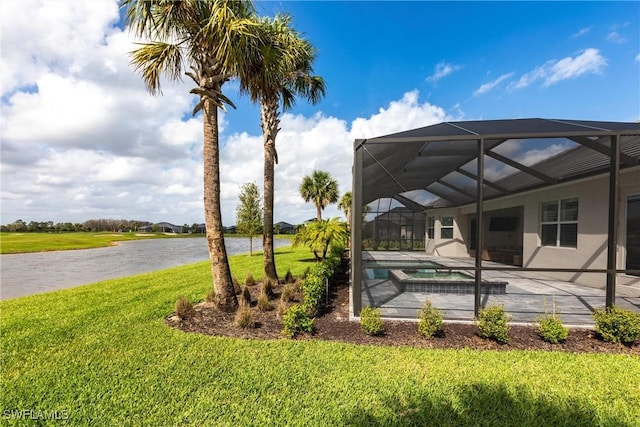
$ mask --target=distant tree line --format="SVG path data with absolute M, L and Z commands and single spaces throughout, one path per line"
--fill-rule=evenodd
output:
M 117 232 L 122 232 L 137 231 L 139 227 L 150 225 L 153 223 L 146 221 L 114 219 L 93 219 L 80 223 L 63 222 L 55 223 L 52 221 L 31 221 L 28 223 L 20 219 L 12 223 L 0 226 L 0 231 L 5 232 L 102 232 L 106 231 Z

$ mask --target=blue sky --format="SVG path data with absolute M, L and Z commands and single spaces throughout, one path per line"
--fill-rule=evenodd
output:
M 338 180 L 341 194 L 350 189 L 353 139 L 378 136 L 444 121 L 531 117 L 625 121 L 640 121 L 640 2 L 377 2 L 273 1 L 256 3 L 259 14 L 290 13 L 295 27 L 319 49 L 315 72 L 326 80 L 327 96 L 316 107 L 301 102 L 283 117 L 278 142 L 281 163 L 276 167 L 276 221 L 298 223 L 315 216 L 315 208 L 301 200 L 297 188 L 303 177 L 316 169 L 327 170 Z M 118 218 L 185 223 L 202 222 L 201 118 L 189 116 L 193 103 L 189 82 L 164 83 L 164 97 L 151 97 L 129 64 L 127 53 L 134 48 L 132 35 L 122 28 L 116 0 L 3 0 L 0 4 L 2 47 L 0 58 L 2 126 L 1 191 L 1 222 L 44 220 L 81 222 L 93 218 Z M 232 225 L 240 186 L 246 182 L 262 183 L 262 150 L 258 109 L 239 95 L 233 81 L 224 87 L 239 108 L 221 115 L 223 222 Z M 334 206 L 327 208 L 325 216 L 341 215 Z

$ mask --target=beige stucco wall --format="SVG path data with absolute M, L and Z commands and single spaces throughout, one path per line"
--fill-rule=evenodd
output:
M 522 237 L 523 267 L 578 268 L 606 269 L 607 255 L 608 215 L 608 176 L 604 175 L 567 184 L 549 187 L 520 195 L 484 202 L 485 215 L 489 211 L 521 206 L 523 210 L 523 217 L 517 233 Z M 540 226 L 541 204 L 549 201 L 577 197 L 579 201 L 578 234 L 577 248 L 545 247 L 540 244 Z M 454 257 L 466 257 L 471 256 L 467 248 L 469 215 L 475 214 L 475 204 L 453 209 L 439 209 L 427 212 L 427 216 L 436 216 L 435 238 L 431 245 L 434 249 L 433 254 Z M 640 167 L 620 171 L 620 192 L 618 246 L 618 268 L 624 268 L 624 259 L 626 200 L 629 195 L 640 193 Z M 553 273 L 546 273 L 544 275 L 600 287 L 605 285 L 605 274 Z M 439 239 L 439 218 L 448 215 L 454 216 L 454 239 L 446 240 Z M 619 284 L 640 284 L 640 278 L 620 275 L 618 280 Z M 495 242 L 485 240 L 485 247 L 494 246 Z M 513 235 L 503 241 L 510 243 L 515 241 Z M 488 226 L 485 222 L 485 233 Z

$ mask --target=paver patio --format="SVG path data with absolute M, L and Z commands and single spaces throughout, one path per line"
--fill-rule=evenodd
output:
M 605 308 L 605 294 L 604 283 L 602 289 L 545 277 L 544 273 L 515 271 L 509 271 L 510 266 L 489 262 L 483 262 L 484 267 L 504 267 L 503 271 L 483 271 L 483 280 L 508 282 L 506 294 L 482 294 L 481 301 L 483 306 L 495 303 L 502 303 L 514 323 L 531 323 L 546 310 L 551 311 L 555 305 L 555 311 L 567 326 L 590 326 L 594 323 L 591 314 L 595 308 Z M 474 294 L 431 293 L 421 292 L 401 292 L 390 279 L 372 279 L 363 274 L 362 297 L 362 307 L 370 305 L 380 307 L 383 317 L 417 320 L 417 312 L 428 298 L 435 307 L 443 311 L 445 321 L 472 321 L 474 314 Z M 363 252 L 363 263 L 367 261 L 392 261 L 423 262 L 430 261 L 449 267 L 470 267 L 464 272 L 473 276 L 474 258 L 453 258 L 432 256 L 417 252 L 381 252 Z M 616 305 L 636 311 L 640 311 L 640 283 L 636 286 L 617 286 Z

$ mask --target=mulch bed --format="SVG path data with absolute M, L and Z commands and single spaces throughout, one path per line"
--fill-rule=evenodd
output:
M 592 329 L 571 329 L 568 339 L 564 343 L 551 344 L 542 340 L 533 326 L 511 325 L 510 340 L 506 345 L 481 337 L 475 325 L 469 324 L 445 322 L 442 333 L 431 339 L 426 339 L 417 332 L 417 322 L 385 320 L 385 333 L 381 336 L 369 336 L 362 331 L 358 322 L 349 320 L 348 280 L 345 274 L 336 278 L 332 284 L 329 303 L 315 321 L 315 332 L 311 334 L 300 334 L 294 339 L 336 341 L 355 344 L 386 346 L 407 346 L 423 348 L 492 350 L 539 350 L 584 353 L 604 353 L 640 355 L 640 345 L 637 341 L 633 346 L 604 342 Z M 240 328 L 233 323 L 235 314 L 222 312 L 209 303 L 201 303 L 195 306 L 195 314 L 189 318 L 182 320 L 172 313 L 165 321 L 168 325 L 186 332 L 192 332 L 215 336 L 220 336 L 250 339 L 287 339 L 281 334 L 283 326 L 276 309 L 269 311 L 262 311 L 258 309 L 256 301 L 260 292 L 260 285 L 249 287 L 252 297 L 251 307 L 255 328 Z M 272 303 L 275 307 L 278 303 L 281 291 L 285 285 L 281 283 L 276 286 Z M 289 305 L 302 301 L 299 291 Z

